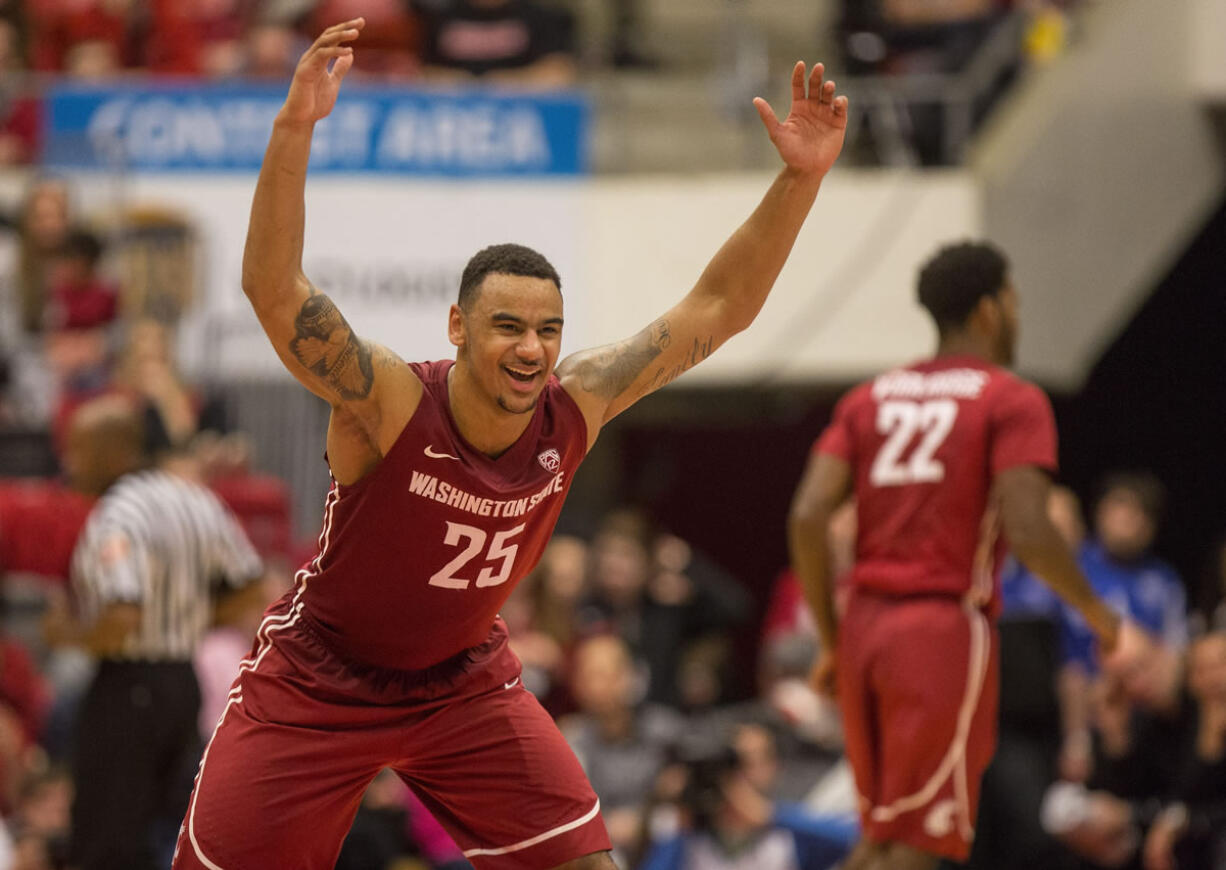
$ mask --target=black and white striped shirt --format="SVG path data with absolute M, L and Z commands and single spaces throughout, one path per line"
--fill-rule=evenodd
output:
M 130 638 L 126 652 L 117 659 L 148 661 L 188 661 L 211 622 L 213 593 L 220 587 L 241 588 L 262 572 L 261 561 L 235 518 L 209 490 L 162 471 L 143 471 L 127 475 L 110 488 L 93 509 L 78 540 L 72 559 L 72 577 L 81 617 L 87 622 L 95 621 L 106 606 L 118 603 L 140 604 L 142 611 L 140 630 Z

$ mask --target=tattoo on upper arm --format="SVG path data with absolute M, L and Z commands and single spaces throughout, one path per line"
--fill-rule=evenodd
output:
M 289 350 L 304 367 L 323 381 L 344 399 L 360 399 L 369 396 L 374 377 L 370 345 L 357 337 L 329 297 L 313 290 L 311 296 L 303 303 L 295 320 L 296 337 L 290 341 Z
M 689 352 L 681 362 L 671 367 L 662 367 L 657 370 L 647 387 L 647 391 L 658 389 L 666 385 L 711 355 L 714 350 L 714 336 L 709 336 L 704 340 L 695 338 Z
M 668 320 L 659 320 L 629 339 L 594 351 L 588 357 L 577 362 L 575 372 L 584 391 L 608 400 L 612 400 L 627 390 L 650 364 L 671 342 L 670 326 Z

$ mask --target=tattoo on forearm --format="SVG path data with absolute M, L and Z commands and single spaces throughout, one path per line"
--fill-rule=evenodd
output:
M 590 356 L 578 362 L 576 372 L 583 390 L 607 400 L 612 400 L 626 391 L 650 364 L 671 342 L 670 326 L 668 320 L 659 320 L 626 341 L 593 351 Z
M 367 398 L 373 383 L 373 371 L 370 346 L 356 336 L 328 295 L 313 293 L 303 304 L 295 320 L 296 337 L 290 342 L 290 351 L 302 365 L 334 389 L 345 399 Z
M 695 339 L 688 355 L 677 365 L 670 367 L 658 369 L 647 387 L 648 391 L 658 389 L 666 385 L 711 355 L 714 349 L 714 336 L 709 336 L 704 340 Z

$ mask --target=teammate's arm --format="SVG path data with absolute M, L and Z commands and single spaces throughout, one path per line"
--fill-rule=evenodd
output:
M 833 598 L 833 579 L 830 575 L 830 553 L 828 532 L 831 516 L 850 495 L 852 487 L 852 473 L 850 464 L 842 459 L 826 453 L 817 452 L 812 455 L 793 498 L 789 514 L 788 535 L 792 568 L 796 573 L 819 630 L 821 650 L 813 676 L 814 687 L 828 695 L 834 692 L 834 670 L 838 624 Z
M 659 389 L 711 355 L 721 344 L 753 322 L 784 264 L 818 192 L 819 185 L 841 151 L 847 119 L 847 99 L 836 95 L 833 82 L 822 82 L 824 67 L 818 63 L 809 78 L 807 95 L 804 63 L 798 63 L 793 71 L 791 112 L 782 123 L 762 98 L 754 102 L 785 166 L 755 211 L 718 251 L 690 292 L 672 309 L 628 340 L 574 354 L 559 365 L 557 375 L 581 408 L 588 423 L 589 447 L 602 425 L 645 395 Z
M 299 60 L 285 102 L 276 119 L 254 195 L 242 269 L 242 286 L 283 364 L 300 382 L 333 406 L 333 426 L 329 436 L 329 454 L 334 466 L 360 466 L 369 452 L 380 456 L 399 432 L 420 399 L 421 384 L 391 352 L 356 335 L 331 299 L 313 286 L 302 271 L 302 257 L 305 215 L 304 189 L 314 125 L 333 110 L 342 80 L 353 63 L 353 49 L 345 44 L 356 39 L 365 22 L 359 18 L 327 28 Z
M 1037 466 L 1024 465 L 1006 469 L 997 474 L 995 484 L 1005 534 L 1012 552 L 1031 572 L 1045 581 L 1063 599 L 1078 610 L 1099 639 L 1104 650 L 1109 651 L 1115 648 L 1122 621 L 1094 592 L 1065 541 L 1051 522 L 1047 509 L 1051 479 Z

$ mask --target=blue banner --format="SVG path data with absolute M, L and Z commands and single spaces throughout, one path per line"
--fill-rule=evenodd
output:
M 329 117 L 317 124 L 310 163 L 314 172 L 368 172 L 444 176 L 501 176 L 578 175 L 587 173 L 588 101 L 579 93 L 528 95 L 484 92 L 434 92 L 346 87 Z M 44 163 L 50 167 L 126 171 L 253 171 L 259 169 L 274 119 L 284 97 L 284 90 L 251 86 L 138 86 L 84 87 L 64 85 L 52 89 L 47 98 Z

